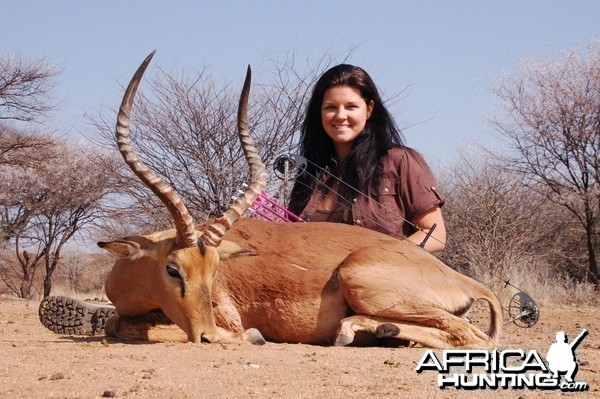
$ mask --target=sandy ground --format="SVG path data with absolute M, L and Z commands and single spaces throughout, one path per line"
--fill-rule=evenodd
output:
M 0 300 L 0 396 L 8 398 L 97 398 L 101 397 L 170 398 L 244 398 L 264 397 L 287 398 L 395 397 L 402 398 L 454 397 L 476 398 L 499 397 L 520 398 L 571 396 L 575 398 L 600 397 L 600 309 L 596 307 L 543 307 L 540 322 L 531 329 L 522 329 L 511 324 L 505 327 L 500 349 L 537 349 L 544 357 L 557 331 L 564 331 L 571 339 L 584 328 L 590 332 L 575 351 L 580 365 L 576 380 L 585 382 L 590 386 L 586 392 L 564 393 L 557 391 L 499 389 L 467 391 L 450 388 L 440 390 L 437 386 L 437 372 L 416 373 L 415 368 L 425 352 L 423 348 L 374 348 L 328 347 L 269 343 L 263 346 L 228 344 L 189 344 L 171 343 L 149 344 L 126 344 L 103 337 L 74 337 L 57 335 L 40 325 L 37 314 L 39 303 L 5 298 Z

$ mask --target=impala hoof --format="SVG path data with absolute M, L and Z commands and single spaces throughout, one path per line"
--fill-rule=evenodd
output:
M 350 344 L 354 341 L 354 336 L 340 335 L 338 335 L 334 343 L 334 346 L 346 346 Z
M 115 314 L 107 319 L 104 325 L 105 334 L 110 337 L 117 337 L 117 326 L 119 321 L 119 317 L 115 312 Z
M 400 329 L 396 326 L 392 324 L 386 323 L 381 323 L 376 329 L 375 334 L 377 338 L 382 338 L 395 337 L 400 333 Z
M 250 342 L 254 345 L 263 345 L 267 342 L 266 341 L 258 329 L 254 328 L 250 328 L 245 331 L 249 341 Z

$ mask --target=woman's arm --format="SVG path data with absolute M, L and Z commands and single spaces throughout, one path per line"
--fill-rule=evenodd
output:
M 441 210 L 441 208 L 436 206 L 435 208 L 423 213 L 410 221 L 421 229 L 406 238 L 408 240 L 418 245 L 422 242 L 433 225 L 436 224 L 436 226 L 426 243 L 424 248 L 430 252 L 434 253 L 444 251 L 446 240 L 446 230 Z

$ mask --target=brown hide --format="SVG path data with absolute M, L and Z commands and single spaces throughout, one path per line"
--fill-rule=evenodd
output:
M 221 262 L 213 287 L 214 310 L 217 324 L 235 332 L 251 327 L 257 328 L 268 341 L 319 344 L 332 344 L 341 319 L 356 313 L 396 319 L 399 312 L 405 314 L 408 321 L 422 322 L 429 308 L 441 309 L 452 314 L 461 314 L 479 297 L 487 298 L 491 293 L 478 283 L 446 266 L 430 253 L 408 242 L 402 242 L 371 230 L 341 224 L 321 223 L 271 223 L 253 219 L 240 219 L 224 237 L 258 254 L 252 257 L 237 258 Z M 435 319 L 425 322 L 436 325 Z
M 342 295 L 335 271 L 347 255 L 353 251 L 371 245 L 378 246 L 385 242 L 399 242 L 389 237 L 364 229 L 339 224 L 323 223 L 271 223 L 253 219 L 240 219 L 224 237 L 259 255 L 250 257 L 243 257 L 221 262 L 216 279 L 213 284 L 213 294 L 217 324 L 228 329 L 239 330 L 251 327 L 257 328 L 267 340 L 276 342 L 331 343 L 339 323 L 350 311 Z

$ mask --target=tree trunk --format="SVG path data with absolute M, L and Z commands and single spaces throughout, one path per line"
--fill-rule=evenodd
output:
M 49 296 L 50 296 L 52 287 L 52 275 L 54 270 L 51 270 L 46 273 L 43 284 L 43 297 L 45 298 Z
M 595 285 L 595 289 L 596 291 L 600 290 L 599 281 L 598 266 L 595 248 L 594 243 L 594 227 L 593 221 L 588 224 L 586 231 L 586 236 L 588 255 L 588 281 Z

